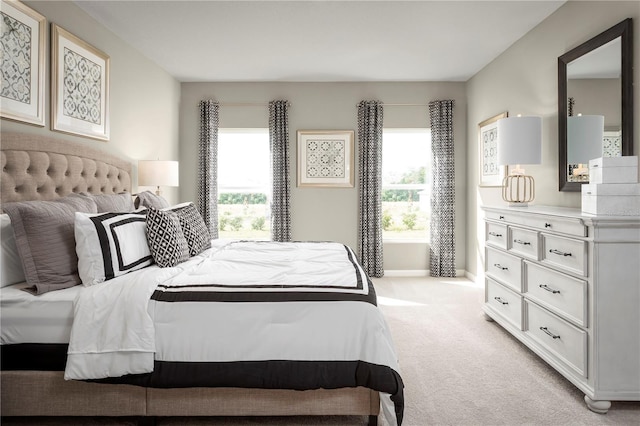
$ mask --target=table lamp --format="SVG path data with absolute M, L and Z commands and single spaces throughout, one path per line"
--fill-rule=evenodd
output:
M 604 116 L 598 115 L 578 115 L 568 117 L 567 126 L 567 138 L 568 142 L 567 161 L 568 165 L 573 165 L 578 164 L 578 167 L 573 168 L 571 172 L 574 181 L 589 181 L 588 161 L 593 159 L 598 158 L 603 156 L 604 124 Z
M 178 161 L 144 160 L 140 160 L 138 163 L 138 186 L 156 186 L 156 195 L 161 195 L 160 186 L 172 186 L 174 187 L 179 185 L 179 165 Z
M 503 118 L 497 121 L 498 153 L 498 164 L 503 165 L 516 165 L 503 180 L 502 189 L 502 200 L 509 202 L 510 206 L 526 207 L 535 197 L 535 183 L 533 177 L 525 174 L 525 170 L 519 166 L 523 164 L 540 164 L 542 151 L 542 117 L 526 117 L 519 116 L 515 117 Z

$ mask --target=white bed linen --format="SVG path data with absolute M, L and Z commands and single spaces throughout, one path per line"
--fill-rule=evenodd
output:
M 268 249 L 280 243 L 244 243 L 215 246 L 175 267 L 162 269 L 154 266 L 84 289 L 77 300 L 65 375 L 65 379 L 94 379 L 152 372 L 155 361 L 202 362 L 281 360 L 318 361 L 360 361 L 389 367 L 400 372 L 388 327 L 379 309 L 369 302 L 329 299 L 319 304 L 303 300 L 284 303 L 263 301 L 259 302 L 169 302 L 151 298 L 156 288 L 169 298 L 174 291 L 179 298 L 186 291 L 190 297 L 210 296 L 212 283 L 218 295 L 246 293 L 247 297 L 261 298 L 260 293 L 285 291 L 332 293 L 347 289 L 349 293 L 367 295 L 369 290 L 365 273 L 346 257 L 344 245 L 317 242 L 311 251 L 309 245 L 290 243 L 279 246 L 280 253 L 272 255 Z M 390 395 L 381 393 L 382 406 L 389 423 L 396 424 Z M 328 266 L 342 263 L 342 269 Z
M 5 287 L 0 289 L 0 344 L 40 343 L 63 344 L 69 343 L 70 334 L 73 321 L 73 303 L 83 286 L 76 286 L 60 290 L 45 293 L 37 296 L 23 290 L 29 286 L 26 282 Z

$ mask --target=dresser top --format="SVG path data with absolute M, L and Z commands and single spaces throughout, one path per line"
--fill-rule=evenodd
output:
M 555 206 L 531 205 L 527 207 L 491 206 L 480 206 L 485 211 L 507 212 L 515 214 L 555 216 L 558 217 L 579 219 L 587 223 L 596 223 L 600 222 L 605 223 L 607 222 L 640 223 L 640 216 L 622 216 L 596 215 L 588 213 L 584 213 L 578 208 L 563 207 Z

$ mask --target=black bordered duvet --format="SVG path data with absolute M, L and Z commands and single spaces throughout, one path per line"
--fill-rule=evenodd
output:
M 383 412 L 391 424 L 401 424 L 403 408 L 403 387 L 396 355 L 387 324 L 377 304 L 374 288 L 349 247 L 335 243 L 217 242 L 214 247 L 173 268 L 149 267 L 85 289 L 77 300 L 65 375 L 67 379 L 104 379 L 155 387 L 224 386 L 304 390 L 308 389 L 364 386 L 381 392 Z

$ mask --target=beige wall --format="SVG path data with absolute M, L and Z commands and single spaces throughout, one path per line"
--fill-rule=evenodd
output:
M 604 115 L 604 128 L 621 130 L 621 78 L 616 79 L 568 79 L 567 92 L 569 97 L 573 97 L 576 101 L 574 108 L 574 115 Z
M 222 103 L 263 103 L 277 99 L 286 99 L 291 103 L 289 119 L 289 133 L 291 152 L 292 197 L 292 236 L 294 240 L 335 240 L 357 248 L 358 197 L 357 188 L 297 188 L 296 183 L 296 130 L 357 130 L 357 102 L 366 99 L 377 99 L 387 103 L 425 103 L 439 99 L 455 99 L 454 134 L 456 145 L 456 201 L 458 215 L 456 221 L 457 268 L 465 269 L 465 241 L 466 159 L 465 144 L 466 102 L 463 83 L 183 83 L 180 121 L 181 201 L 196 200 L 199 119 L 198 102 L 203 99 L 215 99 Z M 428 270 L 426 244 L 385 244 L 385 270 Z M 220 106 L 220 128 L 235 128 L 268 127 L 268 111 L 266 106 Z M 424 106 L 387 106 L 384 110 L 384 127 L 426 127 L 429 123 L 428 107 Z M 356 159 L 356 177 L 358 172 Z
M 484 232 L 481 205 L 503 205 L 499 188 L 478 188 L 478 154 L 477 123 L 506 110 L 511 114 L 535 115 L 543 117 L 543 164 L 526 167 L 527 172 L 536 179 L 536 197 L 535 204 L 580 207 L 580 194 L 558 191 L 558 139 L 557 94 L 557 58 L 563 54 L 628 17 L 634 18 L 635 67 L 634 72 L 634 97 L 637 112 L 640 95 L 640 71 L 638 49 L 640 45 L 640 7 L 637 1 L 621 2 L 583 2 L 569 1 L 467 82 L 468 111 L 467 116 L 468 187 L 467 204 L 470 208 L 467 213 L 467 271 L 475 275 L 482 274 Z M 640 114 L 635 113 L 634 154 L 640 152 Z
M 178 130 L 180 86 L 177 81 L 154 63 L 142 55 L 100 24 L 71 2 L 40 2 L 30 1 L 25 4 L 47 17 L 46 46 L 46 75 L 45 128 L 2 119 L 2 131 L 32 133 L 70 140 L 97 147 L 106 151 L 129 158 L 135 163 L 140 159 L 178 159 Z M 50 131 L 50 23 L 55 23 L 110 56 L 110 140 L 106 142 Z M 177 188 L 164 188 L 164 195 L 172 202 L 177 201 Z M 136 174 L 134 169 L 134 192 L 135 190 Z

